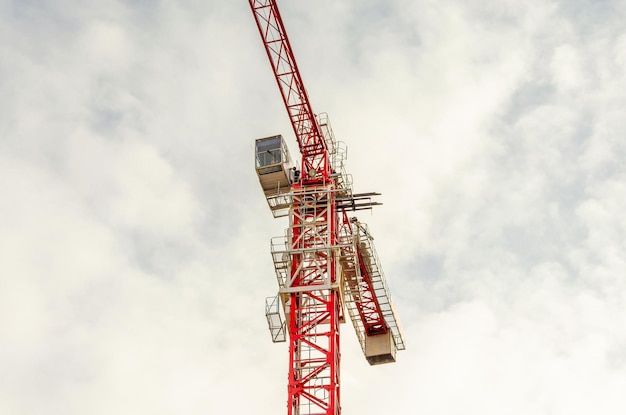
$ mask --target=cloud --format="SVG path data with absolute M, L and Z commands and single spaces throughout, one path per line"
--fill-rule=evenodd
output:
M 348 171 L 355 176 L 355 191 L 381 191 L 384 206 L 360 218 L 370 225 L 404 327 L 408 348 L 393 366 L 368 367 L 348 326 L 342 326 L 342 395 L 344 411 L 467 413 L 623 413 L 626 357 L 624 277 L 624 137 L 625 37 L 621 2 L 490 1 L 472 5 L 460 1 L 322 2 L 280 4 L 315 111 L 329 111 L 337 137 L 349 145 Z M 246 2 L 105 2 L 80 3 L 4 2 L 0 8 L 0 229 L 0 412 L 13 414 L 144 413 L 219 413 L 233 410 L 267 414 L 285 410 L 286 347 L 269 342 L 262 302 L 277 290 L 267 242 L 288 224 L 271 218 L 252 167 L 253 139 L 282 132 L 296 154 L 295 142 Z

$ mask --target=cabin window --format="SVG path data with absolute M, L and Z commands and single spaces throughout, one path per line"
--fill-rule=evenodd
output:
M 282 157 L 282 136 L 276 136 L 261 140 L 256 141 L 256 159 L 257 167 L 262 167 L 283 162 Z

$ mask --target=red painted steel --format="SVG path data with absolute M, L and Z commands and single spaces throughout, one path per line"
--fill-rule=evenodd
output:
M 303 182 L 328 182 L 330 175 L 330 169 L 327 145 L 322 135 L 302 79 L 275 0 L 249 0 L 250 4 L 280 91 L 285 105 L 289 115 L 302 157 L 302 164 Z M 315 176 L 311 176 L 310 172 L 315 172 Z
M 337 212 L 334 181 L 331 177 L 330 159 L 328 149 L 307 95 L 275 0 L 248 0 L 252 10 L 295 134 L 302 157 L 302 181 L 292 186 L 293 198 L 289 226 L 291 274 L 289 282 L 283 291 L 289 295 L 289 340 L 288 415 L 322 414 L 327 415 L 340 415 L 339 371 L 340 365 L 339 322 L 341 302 L 336 265 L 336 253 L 332 246 L 336 246 Z
M 249 0 L 252 11 L 302 155 L 302 173 L 300 182 L 294 184 L 290 190 L 293 195 L 289 218 L 290 222 L 288 231 L 290 271 L 289 279 L 281 291 L 283 298 L 287 297 L 289 344 L 288 415 L 337 415 L 341 414 L 340 399 L 340 345 L 339 325 L 342 311 L 341 284 L 338 267 L 341 259 L 355 271 L 358 263 L 362 280 L 353 284 L 356 305 L 367 336 L 386 333 L 387 329 L 362 253 L 353 244 L 353 230 L 346 212 L 349 204 L 338 204 L 336 197 L 340 185 L 331 170 L 329 149 L 312 108 L 300 74 L 275 0 Z M 350 253 L 352 259 L 341 257 Z
M 362 279 L 360 286 L 360 299 L 356 302 L 358 311 L 364 327 L 367 336 L 387 333 L 388 328 L 384 320 L 383 315 L 374 290 L 369 272 L 366 266 L 364 256 L 359 246 L 357 252 Z
M 289 293 L 289 350 L 290 354 L 288 386 L 288 415 L 320 414 L 340 415 L 339 386 L 340 349 L 339 344 L 339 317 L 341 300 L 339 295 L 334 247 L 336 243 L 337 212 L 332 183 L 325 186 L 305 186 L 295 185 L 292 189 L 294 194 L 289 226 L 291 265 L 290 281 L 286 289 Z

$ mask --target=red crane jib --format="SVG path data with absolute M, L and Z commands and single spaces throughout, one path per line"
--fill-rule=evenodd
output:
M 260 33 L 276 80 L 291 122 L 302 157 L 303 184 L 320 182 L 325 183 L 330 180 L 331 170 L 327 146 L 312 108 L 303 82 L 275 0 L 249 0 Z
M 364 326 L 365 332 L 367 336 L 387 333 L 388 328 L 384 320 L 382 311 L 378 302 L 372 283 L 361 249 L 358 249 L 357 252 L 362 278 L 360 290 L 361 297 L 357 302 L 357 309 Z

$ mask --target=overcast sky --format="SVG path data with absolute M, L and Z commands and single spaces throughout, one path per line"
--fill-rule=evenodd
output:
M 281 0 L 280 7 L 315 111 L 329 113 L 337 138 L 349 146 L 348 166 L 356 192 L 379 191 L 384 205 L 359 217 L 372 231 L 404 329 L 407 348 L 393 365 L 370 367 L 364 359 L 350 324 L 342 325 L 342 405 L 345 414 L 512 415 L 609 415 L 626 413 L 626 55 L 626 3 L 621 0 L 341 0 Z M 272 219 L 254 172 L 253 139 L 282 132 L 296 154 L 295 140 L 246 0 L 113 0 L 0 0 L 0 413 L 10 415 L 145 415 L 246 413 L 264 415 L 286 413 L 287 345 L 271 343 L 264 315 L 264 299 L 277 291 L 268 240 L 282 233 L 288 221 Z

